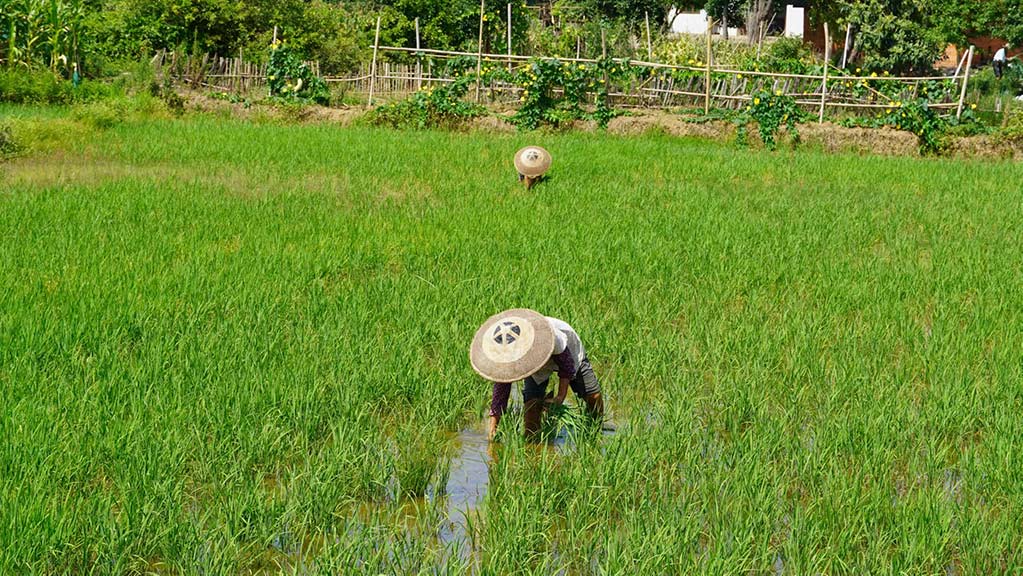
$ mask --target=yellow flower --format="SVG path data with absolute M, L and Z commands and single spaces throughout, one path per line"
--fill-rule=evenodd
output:
M 901 101 L 897 101 L 895 104 L 896 107 L 900 107 L 902 106 L 902 102 Z
M 776 93 L 777 96 L 781 96 L 783 95 L 783 91 L 781 90 L 777 90 Z
M 856 73 L 861 73 L 861 68 L 857 68 L 856 71 Z
M 761 101 L 760 98 L 756 97 L 758 98 L 754 98 L 754 105 L 759 105 Z
M 738 74 L 737 77 L 737 79 L 743 79 L 743 75 L 742 74 Z
M 877 77 L 877 73 L 876 72 L 872 72 L 870 76 L 873 78 L 875 78 Z
M 523 96 L 518 99 L 522 102 L 523 102 L 527 99 L 525 98 L 527 97 Z
M 975 104 L 971 104 L 971 110 L 973 110 L 977 109 L 977 104 L 973 103 Z
M 585 70 L 586 68 L 587 67 L 583 64 L 579 64 L 578 68 L 580 69 L 578 70 Z

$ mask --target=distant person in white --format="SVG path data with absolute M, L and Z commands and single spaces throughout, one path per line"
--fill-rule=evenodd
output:
M 1010 46 L 1006 44 L 995 53 L 993 60 L 994 73 L 997 79 L 1001 79 L 1003 75 L 1005 67 L 1007 63 L 1007 50 Z

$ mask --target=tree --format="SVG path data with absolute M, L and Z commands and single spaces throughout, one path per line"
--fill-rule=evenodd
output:
M 759 42 L 766 34 L 768 24 L 771 16 L 772 4 L 771 0 L 748 0 L 746 8 L 746 26 L 748 43 L 753 44 Z
M 850 24 L 853 31 L 850 60 L 859 61 L 862 68 L 876 72 L 889 71 L 895 73 L 924 72 L 930 70 L 945 48 L 949 32 L 939 25 L 939 11 L 935 8 L 942 3 L 927 0 L 817 0 L 810 3 L 811 18 L 818 23 L 829 22 L 844 28 Z
M 727 38 L 729 22 L 738 22 L 742 21 L 747 1 L 745 0 L 708 0 L 703 8 L 707 11 L 708 15 L 721 23 L 725 38 Z

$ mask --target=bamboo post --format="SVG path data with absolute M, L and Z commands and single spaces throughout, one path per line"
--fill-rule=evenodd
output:
M 379 44 L 379 36 L 380 32 L 381 18 L 378 16 L 376 24 L 376 28 L 372 60 L 371 64 L 369 93 L 367 106 L 371 107 L 372 105 L 375 87 L 377 64 L 377 60 Z
M 706 41 L 705 97 L 704 106 L 705 114 L 709 114 L 710 104 L 711 72 L 712 48 L 712 30 L 714 19 L 708 16 L 707 24 Z
M 481 94 L 481 78 L 483 45 L 482 47 L 483 38 L 485 9 L 485 0 L 481 0 L 480 9 L 480 18 L 478 44 L 476 79 L 476 90 L 475 99 L 478 104 L 480 102 Z
M 606 31 L 602 25 L 601 30 L 601 41 L 602 55 L 602 59 L 607 59 L 606 35 Z
M 831 47 L 830 37 L 828 24 L 825 21 L 824 25 L 825 39 L 825 56 L 822 89 L 822 93 L 819 114 L 819 124 L 823 124 L 828 88 L 828 75 L 830 63 Z
M 508 2 L 507 9 L 507 53 L 509 57 L 508 64 L 509 72 L 512 72 L 512 58 L 511 60 L 512 52 L 512 4 Z
M 647 10 L 645 13 L 645 23 L 647 39 L 647 45 L 648 59 L 652 60 L 652 43 L 650 26 L 649 13 Z
M 960 96 L 958 104 L 956 117 L 960 120 L 964 105 L 972 64 L 975 46 L 971 45 L 969 49 Z
M 277 45 L 278 37 L 278 28 L 276 24 L 273 30 L 273 34 L 272 49 L 276 49 Z M 272 89 L 272 85 L 268 80 L 267 82 L 268 96 L 273 96 Z
M 847 29 L 845 37 L 845 42 L 843 46 L 843 54 L 841 66 L 843 70 L 847 68 L 847 59 L 849 51 L 849 47 L 851 38 L 851 22 L 847 24 Z
M 421 53 L 420 54 L 421 44 L 419 22 L 418 16 L 415 20 L 416 48 L 417 53 L 416 56 L 416 90 L 418 91 L 422 89 L 422 76 Z
M 967 52 L 964 52 L 962 57 L 960 59 L 955 72 L 953 76 L 954 78 L 958 78 L 961 72 L 966 60 Z

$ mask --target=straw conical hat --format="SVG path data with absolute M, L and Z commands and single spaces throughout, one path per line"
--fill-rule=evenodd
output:
M 552 328 L 545 317 L 535 311 L 527 309 L 511 309 L 489 317 L 476 332 L 470 347 L 470 362 L 475 371 L 488 380 L 496 382 L 511 382 L 520 380 L 536 372 L 548 362 L 554 350 L 554 336 Z
M 538 146 L 528 146 L 519 150 L 515 155 L 514 160 L 514 164 L 518 172 L 523 175 L 529 177 L 534 177 L 539 176 L 546 172 L 550 166 L 552 161 L 551 155 L 543 148 Z

